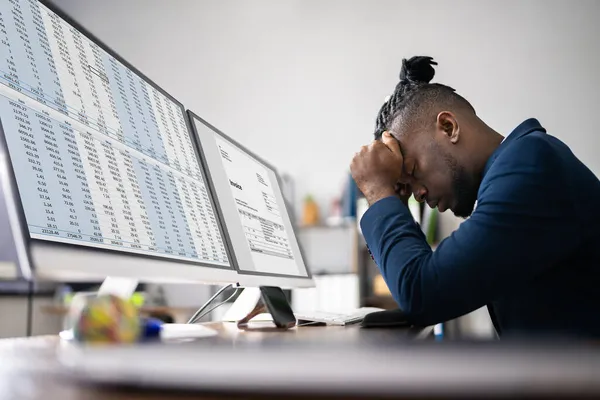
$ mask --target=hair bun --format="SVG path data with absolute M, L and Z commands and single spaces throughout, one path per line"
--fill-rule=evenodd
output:
M 435 72 L 433 65 L 437 65 L 437 62 L 433 61 L 433 57 L 423 56 L 415 56 L 409 59 L 403 59 L 400 74 L 400 82 L 424 83 L 428 83 L 433 79 Z

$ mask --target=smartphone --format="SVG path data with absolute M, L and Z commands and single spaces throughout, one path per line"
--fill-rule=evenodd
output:
M 276 326 L 280 328 L 290 328 L 296 325 L 296 318 L 283 290 L 279 287 L 271 286 L 260 286 L 262 300 L 271 315 Z

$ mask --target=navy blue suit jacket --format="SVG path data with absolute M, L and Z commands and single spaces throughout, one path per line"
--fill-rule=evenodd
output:
M 392 294 L 399 306 L 415 324 L 434 324 L 452 319 L 487 305 L 497 332 L 501 335 L 514 333 L 600 336 L 600 180 L 579 161 L 565 144 L 547 133 L 537 120 L 530 118 L 513 131 L 492 155 L 486 165 L 475 211 L 452 235 L 441 242 L 435 251 L 431 249 L 407 208 L 398 197 L 384 198 L 371 206 L 361 220 L 361 227 L 368 246 Z

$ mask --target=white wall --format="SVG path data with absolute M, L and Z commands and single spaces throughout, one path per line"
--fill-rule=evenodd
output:
M 436 80 L 451 85 L 473 103 L 480 115 L 494 128 L 505 134 L 530 115 L 538 118 L 552 133 L 565 141 L 600 176 L 600 135 L 596 130 L 596 114 L 600 99 L 600 74 L 596 73 L 600 57 L 600 1 L 433 1 L 261 0 L 245 1 L 223 0 L 54 0 L 69 14 L 192 110 L 296 178 L 298 196 L 312 191 L 323 204 L 339 192 L 352 154 L 371 139 L 374 118 L 383 100 L 395 86 L 402 58 L 418 54 L 434 56 L 440 64 Z M 446 226 L 457 226 L 446 218 Z

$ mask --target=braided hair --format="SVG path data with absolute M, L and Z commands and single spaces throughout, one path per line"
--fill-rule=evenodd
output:
M 426 124 L 429 113 L 425 111 L 432 111 L 433 107 L 442 103 L 445 105 L 464 106 L 474 112 L 473 108 L 467 100 L 455 93 L 454 89 L 448 86 L 436 83 L 428 83 L 433 79 L 435 72 L 433 65 L 438 65 L 431 56 L 415 56 L 409 59 L 403 59 L 398 83 L 393 92 L 386 100 L 380 109 L 376 119 L 374 137 L 379 140 L 385 131 L 392 129 L 392 125 L 402 124 L 400 126 L 406 128 L 417 120 Z

